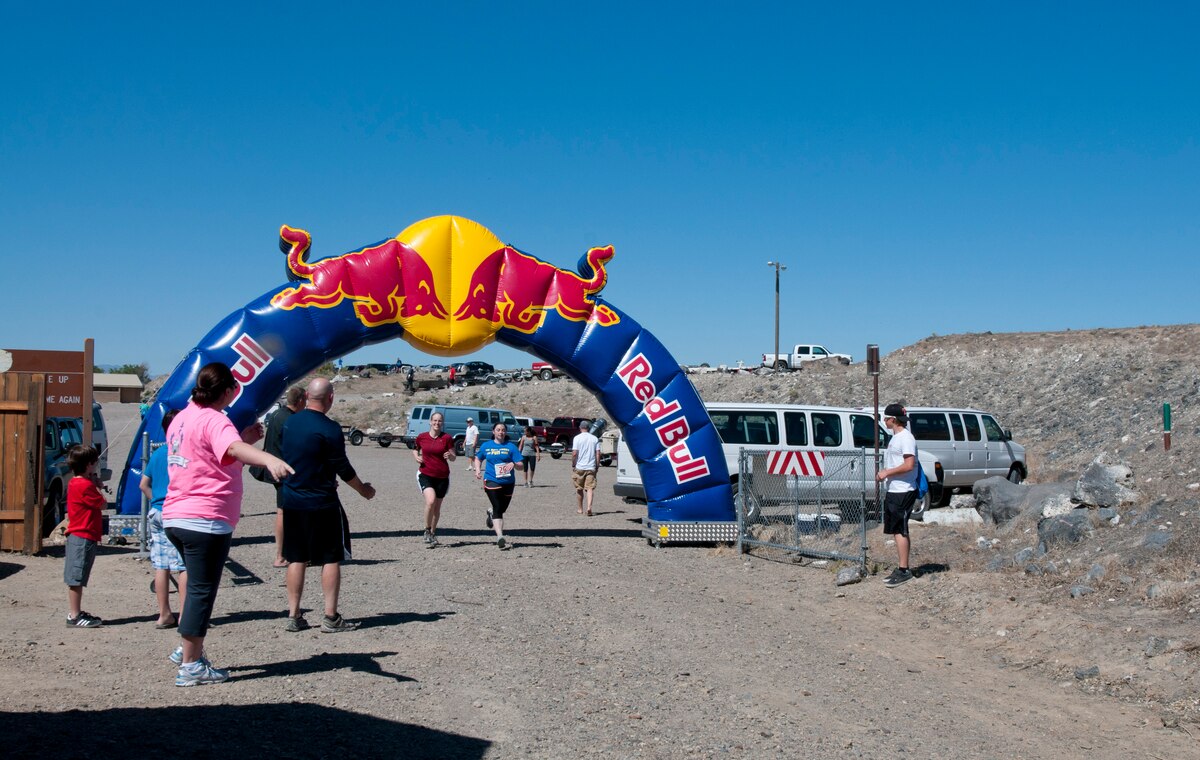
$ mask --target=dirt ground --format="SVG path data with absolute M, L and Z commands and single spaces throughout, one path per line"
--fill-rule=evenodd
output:
M 622 503 L 612 495 L 613 469 L 602 469 L 594 518 L 576 515 L 567 460 L 542 459 L 534 489 L 518 489 L 506 525 L 516 548 L 499 552 L 484 525 L 485 497 L 461 466 L 455 468 L 436 550 L 424 548 L 414 462 L 407 448 L 351 447 L 351 460 L 380 493 L 372 503 L 345 492 L 356 558 L 345 568 L 341 611 L 363 627 L 348 634 L 286 633 L 283 573 L 272 568 L 273 491 L 251 479 L 207 645 L 214 663 L 233 672 L 226 684 L 187 689 L 173 687 L 174 667 L 166 660 L 178 637 L 155 629 L 150 567 L 129 548 L 106 548 L 97 561 L 83 607 L 107 620 L 101 629 L 66 628 L 61 549 L 40 557 L 0 556 L 0 730 L 9 757 L 107 757 L 135 750 L 197 757 L 249 751 L 280 757 L 621 757 L 936 757 L 941 758 L 1196 757 L 1200 729 L 1132 687 L 1124 692 L 1075 675 L 1077 667 L 1119 656 L 1086 639 L 1087 652 L 1074 645 L 1074 628 L 1107 624 L 1098 618 L 1056 613 L 1035 597 L 1006 596 L 1000 576 L 935 570 L 894 591 L 875 578 L 839 589 L 826 569 L 739 555 L 727 547 L 651 547 L 639 536 L 644 507 Z M 107 405 L 110 430 L 118 433 L 136 405 Z M 311 572 L 305 607 L 321 609 L 317 576 Z M 917 528 L 915 546 L 938 529 Z

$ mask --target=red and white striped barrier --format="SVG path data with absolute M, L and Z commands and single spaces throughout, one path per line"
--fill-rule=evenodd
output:
M 773 475 L 812 476 L 823 476 L 825 455 L 817 451 L 773 451 L 767 453 L 767 463 L 768 473 Z

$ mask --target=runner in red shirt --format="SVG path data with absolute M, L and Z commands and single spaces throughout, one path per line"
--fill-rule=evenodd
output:
M 453 437 L 443 432 L 444 417 L 441 412 L 435 412 L 430 418 L 430 430 L 417 436 L 413 453 L 419 467 L 417 476 L 419 486 L 425 498 L 425 508 L 424 512 L 425 528 L 423 540 L 430 549 L 437 545 L 436 530 L 440 515 L 442 501 L 448 491 L 450 470 L 449 465 L 456 458 Z

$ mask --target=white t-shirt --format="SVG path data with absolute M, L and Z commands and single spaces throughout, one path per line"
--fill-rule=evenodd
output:
M 576 455 L 574 461 L 574 468 L 578 470 L 597 470 L 597 453 L 599 442 L 597 437 L 589 432 L 581 432 L 575 436 L 572 446 L 572 450 Z
M 473 423 L 466 428 L 464 439 L 464 445 L 469 446 L 473 446 L 477 443 L 479 432 L 478 427 Z
M 910 456 L 914 458 L 913 469 L 908 472 L 887 478 L 887 489 L 889 493 L 902 493 L 917 489 L 917 476 L 916 465 L 917 449 L 914 436 L 905 428 L 894 434 L 885 451 L 883 464 L 885 469 L 892 469 L 903 464 L 905 456 Z

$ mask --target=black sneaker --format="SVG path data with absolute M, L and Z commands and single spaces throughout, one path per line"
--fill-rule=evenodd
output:
M 902 570 L 897 567 L 884 581 L 884 585 L 888 588 L 894 588 L 913 579 L 913 575 L 910 570 Z
M 423 542 L 427 544 L 431 543 L 431 539 L 432 537 L 430 531 L 426 530 L 423 536 Z
M 102 624 L 101 619 L 82 610 L 75 618 L 68 616 L 66 619 L 66 626 L 71 627 L 87 628 L 100 627 Z
M 311 626 L 301 614 L 295 617 L 289 617 L 285 630 L 288 632 L 300 632 L 309 629 Z
M 509 547 L 505 537 L 502 536 L 497 538 L 497 545 L 500 550 L 507 550 Z
M 490 508 L 486 512 L 486 527 L 490 529 L 493 528 L 493 514 Z

